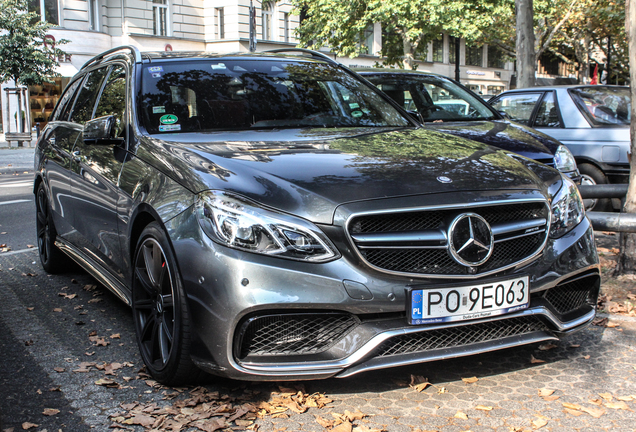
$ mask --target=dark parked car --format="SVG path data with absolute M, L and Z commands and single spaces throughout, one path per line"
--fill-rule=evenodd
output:
M 316 52 L 296 50 L 296 54 L 267 53 L 215 55 L 207 53 L 141 53 L 128 46 L 106 52 L 88 62 L 69 83 L 37 144 L 35 186 L 39 253 L 44 270 L 57 272 L 68 255 L 131 306 L 140 352 L 149 372 L 163 384 L 195 380 L 199 370 L 238 379 L 259 380 L 343 377 L 375 369 L 465 355 L 553 339 L 585 327 L 594 318 L 600 278 L 593 233 L 574 183 L 556 170 L 519 155 L 420 127 L 385 95 L 336 62 Z
M 568 148 L 549 136 L 523 125 L 514 123 L 505 118 L 481 98 L 459 83 L 443 76 L 433 73 L 392 69 L 360 68 L 357 72 L 378 87 L 414 116 L 428 128 L 488 144 L 518 153 L 556 168 L 578 183 L 580 178 L 575 160 Z
M 489 101 L 495 109 L 504 112 L 515 121 L 532 127 L 559 140 L 573 152 L 582 176 L 582 184 L 628 183 L 629 179 L 630 122 L 631 118 L 630 109 L 631 99 L 629 87 L 602 85 L 572 85 L 570 86 L 538 87 L 512 90 L 501 94 Z M 620 200 L 601 199 L 586 203 L 587 208 L 599 211 L 607 211 L 620 208 Z

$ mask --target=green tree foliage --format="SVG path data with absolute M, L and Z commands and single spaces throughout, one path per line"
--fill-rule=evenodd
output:
M 55 47 L 46 44 L 44 39 L 51 25 L 40 21 L 36 13 L 27 13 L 28 7 L 28 0 L 0 0 L 0 82 L 12 80 L 21 85 L 35 85 L 40 84 L 48 78 L 58 76 L 54 69 L 58 65 L 57 58 L 66 54 L 56 46 L 68 42 L 63 40 L 57 42 Z
M 403 64 L 406 69 L 414 68 L 414 59 L 426 59 L 427 46 L 428 42 L 438 37 L 443 30 L 454 36 L 465 38 L 469 42 L 483 38 L 482 29 L 491 27 L 495 17 L 503 12 L 502 6 L 508 0 L 483 0 L 478 2 L 470 0 L 353 0 L 349 1 L 335 0 L 292 0 L 297 12 L 303 14 L 304 18 L 298 30 L 298 35 L 301 45 L 316 48 L 327 45 L 340 56 L 355 56 L 367 51 L 363 38 L 364 33 L 376 23 L 381 23 L 383 28 L 382 52 L 372 54 L 380 54 L 386 58 L 385 64 Z

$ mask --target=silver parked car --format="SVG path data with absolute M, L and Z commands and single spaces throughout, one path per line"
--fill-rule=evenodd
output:
M 629 87 L 597 85 L 577 85 L 571 86 L 539 87 L 507 91 L 488 101 L 496 110 L 506 113 L 512 120 L 536 129 L 559 140 L 569 148 L 575 157 L 584 184 L 628 183 L 629 168 L 628 153 L 630 146 L 630 98 Z M 598 211 L 611 210 L 611 200 L 598 200 L 591 208 Z

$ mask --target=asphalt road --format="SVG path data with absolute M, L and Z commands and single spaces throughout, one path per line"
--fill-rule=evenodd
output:
M 302 400 L 285 412 L 268 411 L 264 402 L 284 410 L 291 406 L 274 402 L 281 397 L 279 383 L 249 383 L 210 378 L 201 382 L 203 389 L 176 389 L 160 387 L 141 374 L 142 364 L 137 350 L 129 308 L 84 273 L 76 268 L 59 275 L 47 275 L 40 266 L 37 251 L 26 246 L 35 243 L 34 208 L 28 176 L 0 175 L 0 233 L 0 241 L 13 249 L 0 255 L 0 431 L 108 431 L 114 422 L 123 430 L 144 430 L 137 423 L 157 424 L 157 430 L 175 430 L 174 422 L 198 415 L 217 406 L 217 415 L 200 421 L 201 429 L 194 429 L 195 420 L 181 430 L 213 430 L 214 418 L 228 420 L 239 413 L 238 402 L 259 406 L 262 417 L 253 419 L 259 431 L 320 431 L 350 411 L 360 410 L 366 417 L 352 416 L 358 431 L 381 430 L 393 432 L 438 431 L 450 432 L 473 431 L 636 431 L 636 324 L 632 321 L 610 320 L 616 327 L 592 326 L 551 346 L 534 345 L 459 359 L 366 373 L 349 378 L 297 383 L 295 389 L 306 395 L 323 394 L 333 401 L 321 408 L 304 406 Z M 228 424 L 243 431 L 251 421 L 248 413 Z M 410 386 L 413 375 L 414 384 L 426 377 L 431 385 L 419 390 Z M 147 411 L 126 418 L 134 402 Z M 192 392 L 207 397 L 193 402 Z

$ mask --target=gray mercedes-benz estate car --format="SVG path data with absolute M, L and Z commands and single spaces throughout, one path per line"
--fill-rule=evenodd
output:
M 234 54 L 186 53 L 142 53 L 131 47 L 120 47 L 91 59 L 69 83 L 39 140 L 35 160 L 35 186 L 39 254 L 45 271 L 59 272 L 69 256 L 132 307 L 140 352 L 149 372 L 160 382 L 173 384 L 195 379 L 200 370 L 233 378 L 255 380 L 306 379 L 349 376 L 364 371 L 465 355 L 553 339 L 582 328 L 593 320 L 601 276 L 591 228 L 575 184 L 556 170 L 520 155 L 450 135 L 422 129 L 388 97 L 333 60 L 316 52 Z

